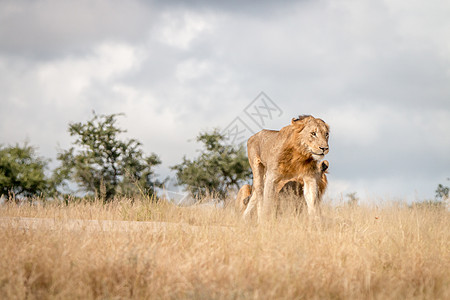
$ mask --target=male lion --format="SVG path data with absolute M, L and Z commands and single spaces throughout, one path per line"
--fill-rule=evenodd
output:
M 293 180 L 303 183 L 302 190 L 310 215 L 315 214 L 320 200 L 319 188 L 323 173 L 318 163 L 329 151 L 328 141 L 329 133 L 329 126 L 322 120 L 308 115 L 292 119 L 291 124 L 278 131 L 270 130 L 263 130 L 250 137 L 247 144 L 249 161 L 253 175 L 253 190 L 244 214 L 244 218 L 248 218 L 256 205 L 258 221 L 266 220 L 275 210 L 278 192 L 285 183 Z

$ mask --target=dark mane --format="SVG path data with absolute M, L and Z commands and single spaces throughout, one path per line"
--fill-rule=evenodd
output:
M 294 122 L 303 120 L 309 117 L 313 117 L 310 115 L 299 115 L 299 116 L 298 118 L 294 118 L 293 120 Z

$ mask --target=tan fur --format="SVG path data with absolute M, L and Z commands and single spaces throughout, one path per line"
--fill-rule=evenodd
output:
M 244 212 L 246 208 L 252 191 L 252 187 L 248 184 L 242 186 L 239 191 L 236 198 L 235 204 L 235 208 L 237 212 L 241 214 L 244 213 Z
M 293 193 L 298 198 L 297 205 L 303 205 L 305 201 L 303 195 L 303 186 L 304 184 L 302 179 L 297 180 L 281 181 L 277 188 L 280 198 L 285 197 Z M 238 213 L 243 214 L 247 206 L 251 196 L 252 188 L 249 184 L 245 184 L 247 185 L 242 186 L 237 195 L 235 203 L 235 208 Z M 326 159 L 325 161 L 319 162 L 319 170 L 322 172 L 321 179 L 318 186 L 319 191 L 319 198 L 321 199 L 327 187 L 328 182 L 326 174 L 328 173 L 327 169 L 329 168 L 329 163 Z
M 320 161 L 328 152 L 328 143 L 329 127 L 323 120 L 308 116 L 302 116 L 297 119 L 292 119 L 291 124 L 278 131 L 270 130 L 262 130 L 248 139 L 248 156 L 253 175 L 253 192 L 244 213 L 244 217 L 248 218 L 256 206 L 259 220 L 266 219 L 274 212 L 277 202 L 277 195 L 283 185 L 290 181 L 299 181 L 310 214 L 315 214 L 322 196 L 327 184 L 326 176 L 322 170 Z M 248 188 L 247 186 L 245 196 L 240 199 L 248 197 Z
M 303 197 L 303 187 L 304 183 L 302 179 L 300 178 L 297 180 L 281 181 L 279 185 L 277 191 L 282 192 L 288 189 L 295 190 L 296 193 L 301 197 Z M 328 182 L 326 174 L 328 173 L 329 163 L 326 159 L 325 161 L 319 162 L 318 166 L 319 170 L 320 173 L 321 171 L 321 178 L 318 182 L 318 188 L 319 198 L 323 198 L 322 197 L 326 189 Z

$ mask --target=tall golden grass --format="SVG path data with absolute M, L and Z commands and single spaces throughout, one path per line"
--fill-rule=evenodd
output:
M 275 299 L 450 299 L 450 215 L 448 211 L 431 207 L 408 207 L 400 205 L 386 205 L 382 208 L 323 205 L 322 221 L 310 221 L 305 214 L 284 213 L 278 218 L 261 226 L 241 221 L 231 208 L 221 209 L 201 206 L 179 207 L 164 202 L 132 201 L 125 199 L 105 205 L 96 203 L 28 205 L 3 204 L 0 208 L 0 299 Z M 132 230 L 89 230 L 81 225 L 77 230 L 63 226 L 72 219 L 142 221 L 138 224 L 152 224 L 143 222 L 166 222 L 176 226 L 162 226 L 155 231 L 146 226 L 137 227 Z M 16 217 L 46 218 L 54 221 L 54 226 L 18 227 Z

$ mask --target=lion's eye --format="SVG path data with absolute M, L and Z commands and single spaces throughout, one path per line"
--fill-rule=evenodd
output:
M 315 132 L 311 132 L 311 136 L 314 137 L 316 137 L 316 133 Z
M 329 133 L 327 131 L 326 136 L 327 139 L 329 137 Z

